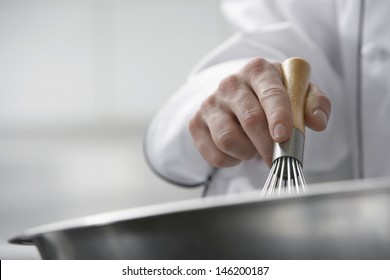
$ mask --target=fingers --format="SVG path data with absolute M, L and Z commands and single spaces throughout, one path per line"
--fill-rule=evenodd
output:
M 305 111 L 305 124 L 310 128 L 316 131 L 323 131 L 327 126 L 328 121 L 331 113 L 331 103 L 327 96 L 323 93 L 319 87 L 311 83 L 309 84 L 309 88 L 306 100 Z
M 275 142 L 282 142 L 287 140 L 291 134 L 292 126 L 292 116 L 290 100 L 283 85 L 280 64 L 272 63 L 260 58 L 257 58 L 248 63 L 243 70 L 248 78 L 248 82 L 253 89 L 265 114 L 268 123 L 269 133 Z
M 211 136 L 210 131 L 207 126 L 203 121 L 199 113 L 190 120 L 189 125 L 189 129 L 192 137 L 194 141 L 194 144 L 199 152 L 205 160 L 215 167 L 229 167 L 237 165 L 240 161 L 240 160 L 230 156 L 221 151 L 216 145 L 213 140 Z
M 242 135 L 234 139 L 237 143 L 231 142 L 239 145 L 239 140 L 242 139 L 242 145 L 247 146 L 248 152 L 254 148 L 268 165 L 271 165 L 273 149 L 273 140 L 270 135 L 267 117 L 265 112 L 250 84 L 248 84 L 247 73 L 241 72 L 237 74 L 228 76 L 228 77 L 221 81 L 218 89 L 215 94 L 215 98 L 219 103 L 220 107 L 230 116 L 230 121 L 236 120 L 236 127 L 240 128 L 241 132 L 234 135 Z M 216 118 L 212 121 L 209 117 L 208 122 L 211 131 L 213 131 L 212 123 L 216 122 Z M 243 151 L 238 151 L 241 153 L 241 157 L 235 156 L 238 158 L 245 159 L 244 156 Z M 221 122 L 223 126 L 230 122 Z M 224 151 L 233 156 L 235 155 L 224 150 Z M 287 101 L 289 105 L 289 100 L 287 97 Z
M 230 156 L 237 159 L 242 160 L 248 160 L 252 158 L 257 154 L 256 149 L 237 121 L 233 120 L 229 114 L 218 114 L 209 121 L 208 120 L 211 137 L 218 149 Z
M 253 91 L 249 88 L 243 88 L 241 94 L 238 94 L 235 100 L 230 104 L 230 108 L 240 124 L 243 130 L 264 161 L 270 166 L 272 161 L 273 143 L 274 142 L 270 135 L 266 115 L 258 99 Z
M 290 136 L 293 125 L 290 99 L 283 85 L 280 63 L 273 63 L 257 57 L 251 61 L 239 72 L 226 78 L 220 82 L 218 89 L 203 102 L 201 107 L 189 123 L 189 129 L 196 147 L 205 160 L 215 167 L 230 167 L 238 164 L 243 160 L 248 160 L 259 154 L 266 163 L 271 167 L 274 142 L 285 142 Z M 310 84 L 305 105 L 305 122 L 307 126 L 316 131 L 325 130 L 331 111 L 330 101 L 322 91 L 314 84 Z
M 222 80 L 218 88 L 202 105 L 200 110 L 190 122 L 190 130 L 195 145 L 203 157 L 212 165 L 216 167 L 226 167 L 236 165 L 242 160 L 250 159 L 258 153 L 266 163 L 271 167 L 274 140 L 281 142 L 288 139 L 292 129 L 291 107 L 289 98 L 283 86 L 281 74 L 280 64 L 271 63 L 263 59 L 253 59 L 241 71 Z
M 189 126 L 190 132 L 194 140 L 195 145 L 204 159 L 216 167 L 228 167 L 233 166 L 244 160 L 248 160 L 254 157 L 257 153 L 256 149 L 234 116 L 230 111 L 225 111 L 217 102 L 215 97 L 211 96 L 203 103 L 201 109 L 191 120 Z

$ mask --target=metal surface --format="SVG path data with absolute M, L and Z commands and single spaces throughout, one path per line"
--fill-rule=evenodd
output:
M 301 163 L 303 163 L 304 147 L 304 141 L 305 137 L 303 132 L 296 128 L 293 128 L 292 131 L 290 138 L 286 141 L 282 143 L 277 143 L 276 141 L 274 145 L 273 156 L 273 161 L 274 161 L 280 157 L 291 157 L 296 159 Z
M 304 147 L 304 133 L 299 130 L 300 129 L 293 128 L 291 136 L 286 142 L 280 143 L 275 142 L 274 144 L 273 161 L 271 169 L 260 196 L 263 198 L 268 197 L 296 194 L 301 194 L 306 192 L 306 182 L 303 173 L 302 167 Z
M 260 195 L 263 198 L 267 198 L 276 196 L 280 197 L 280 196 L 296 194 L 302 194 L 306 192 L 306 182 L 303 174 L 302 167 L 300 162 L 294 158 L 288 157 L 280 157 L 274 161 L 268 177 Z
M 33 244 L 37 246 L 43 258 L 48 259 L 390 259 L 390 180 L 350 182 L 313 186 L 311 194 L 268 200 L 255 199 L 256 192 L 241 196 L 198 200 L 105 214 L 47 226 L 30 230 L 20 236 L 13 238 L 10 242 L 22 244 Z

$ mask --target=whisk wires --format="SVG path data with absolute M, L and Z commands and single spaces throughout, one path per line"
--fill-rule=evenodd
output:
M 303 177 L 302 164 L 298 160 L 292 157 L 278 157 L 274 162 L 271 168 L 270 172 L 263 189 L 260 197 L 271 197 L 296 194 L 301 194 L 306 192 L 306 182 L 304 176 Z

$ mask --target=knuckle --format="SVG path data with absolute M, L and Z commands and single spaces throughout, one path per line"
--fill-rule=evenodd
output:
M 234 92 L 238 90 L 240 86 L 240 79 L 238 75 L 234 74 L 228 76 L 222 80 L 221 81 L 218 88 L 220 92 Z
M 253 110 L 245 112 L 244 115 L 242 123 L 242 126 L 247 129 L 252 129 L 256 127 L 260 124 L 267 122 L 266 117 L 263 111 L 259 109 L 255 110 Z
M 215 143 L 219 149 L 220 149 L 223 151 L 228 151 L 232 149 L 239 144 L 239 140 L 235 131 L 231 129 L 227 129 L 220 133 L 216 136 Z
M 207 98 L 201 103 L 200 111 L 202 112 L 206 112 L 210 110 L 210 109 L 215 107 L 216 105 L 216 100 L 213 94 Z
M 252 59 L 245 65 L 244 70 L 244 71 L 249 72 L 260 72 L 264 70 L 269 63 L 266 59 L 259 57 L 257 57 Z
M 285 89 L 275 86 L 271 86 L 273 87 L 267 87 L 261 90 L 260 95 L 259 93 L 260 102 L 266 102 L 269 100 L 280 97 L 281 96 L 286 95 Z

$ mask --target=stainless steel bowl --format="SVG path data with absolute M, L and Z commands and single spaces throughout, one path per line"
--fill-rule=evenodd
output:
M 287 197 L 278 199 L 260 200 L 258 192 L 239 195 L 193 200 L 115 212 L 63 222 L 32 229 L 10 240 L 11 243 L 19 244 L 36 245 L 43 259 L 390 259 L 390 180 L 357 181 L 309 186 L 311 192 L 302 196 Z

